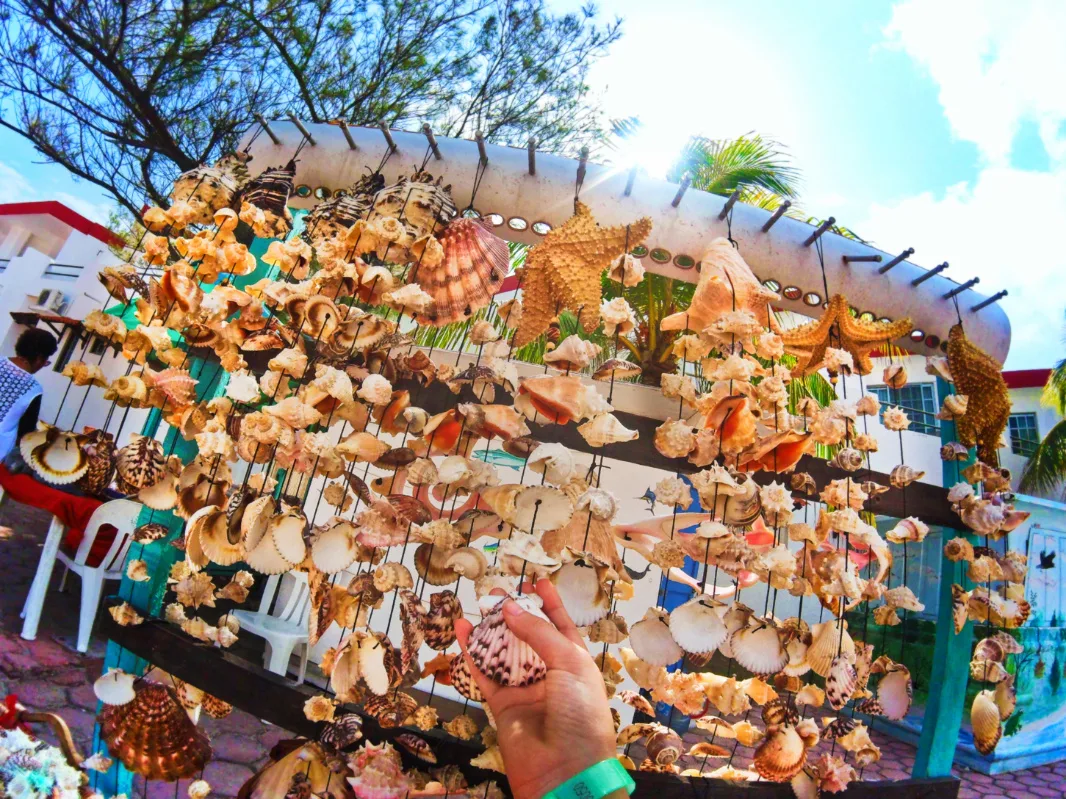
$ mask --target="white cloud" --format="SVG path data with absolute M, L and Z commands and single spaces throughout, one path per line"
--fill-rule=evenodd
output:
M 0 203 L 7 203 L 27 201 L 35 199 L 35 192 L 25 177 L 20 172 L 0 160 Z
M 1024 121 L 1036 123 L 1048 154 L 1055 160 L 1066 160 L 1066 95 L 1061 86 L 1066 70 L 1066 4 L 1058 0 L 939 0 L 904 0 L 893 7 L 891 18 L 884 31 L 889 45 L 901 49 L 926 69 L 940 88 L 940 103 L 956 137 L 976 143 L 987 162 L 998 166 L 1008 163 L 1014 139 Z
M 1066 266 L 1066 254 L 1056 243 L 1055 236 L 1066 216 L 1066 166 L 1050 172 L 1023 171 L 1006 167 L 991 167 L 982 171 L 975 181 L 948 187 L 941 198 L 927 192 L 887 205 L 872 204 L 868 218 L 854 226 L 891 253 L 912 245 L 916 250 L 916 262 L 926 265 L 950 261 L 949 273 L 956 281 L 980 276 L 979 289 L 987 296 L 1005 288 L 1010 294 L 1001 303 L 1012 324 L 1012 339 L 1007 364 L 1010 369 L 1050 367 L 1063 355 L 1062 332 L 1066 295 L 1062 290 Z
M 110 211 L 115 205 L 104 200 L 96 202 L 65 191 L 55 190 L 55 180 L 47 181 L 45 185 L 36 185 L 16 168 L 0 160 L 0 203 L 26 202 L 48 200 L 58 201 L 85 217 L 103 225 L 107 225 Z
M 83 216 L 102 225 L 107 225 L 110 211 L 114 205 L 103 203 L 95 203 L 65 192 L 57 192 L 50 198 L 57 200 Z

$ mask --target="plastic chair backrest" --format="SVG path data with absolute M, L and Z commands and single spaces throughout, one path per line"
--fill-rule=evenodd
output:
M 115 527 L 117 531 L 111 546 L 98 567 L 110 571 L 121 568 L 127 551 L 131 542 L 137 519 L 143 507 L 140 503 L 126 499 L 117 499 L 103 503 L 92 514 L 74 559 L 74 563 L 85 566 L 91 550 L 101 526 L 108 525 Z
M 299 572 L 292 572 L 291 574 L 295 581 L 284 607 L 277 615 L 279 619 L 303 626 L 306 622 L 310 603 L 310 591 L 305 573 Z

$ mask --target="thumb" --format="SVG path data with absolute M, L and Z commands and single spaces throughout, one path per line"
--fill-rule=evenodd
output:
M 549 621 L 526 610 L 514 600 L 507 599 L 503 607 L 503 617 L 509 629 L 519 638 L 529 645 L 545 662 L 549 669 L 557 669 L 578 674 L 591 660 L 587 650 L 584 646 L 579 646 L 569 639 Z

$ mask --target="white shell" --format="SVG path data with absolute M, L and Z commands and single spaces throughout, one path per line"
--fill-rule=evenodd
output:
M 352 524 L 345 520 L 336 519 L 334 522 L 317 534 L 312 544 L 311 551 L 312 561 L 317 569 L 327 574 L 333 574 L 348 568 L 355 560 L 359 551 L 359 546 L 356 541 L 356 532 Z
M 770 624 L 754 618 L 749 625 L 734 632 L 730 637 L 730 646 L 734 659 L 742 666 L 757 675 L 773 674 L 783 669 L 788 662 L 788 656 L 781 642 L 777 629 Z
M 136 677 L 119 669 L 114 669 L 99 677 L 94 683 L 94 693 L 99 700 L 107 705 L 125 705 L 134 699 L 136 695 L 133 686 Z
M 545 481 L 555 485 L 565 485 L 577 472 L 576 466 L 573 455 L 569 449 L 562 444 L 554 443 L 544 443 L 536 447 L 527 459 L 527 465 L 532 471 L 545 474 Z
M 632 625 L 630 632 L 630 642 L 632 649 L 640 659 L 653 666 L 665 666 L 675 662 L 684 656 L 684 651 L 673 638 L 667 619 L 668 615 L 665 611 L 654 607 L 648 609 L 641 620 Z
M 610 608 L 610 598 L 601 584 L 595 566 L 581 558 L 564 565 L 550 576 L 569 616 L 576 626 L 583 627 L 592 624 L 605 616 Z
M 531 486 L 522 490 L 515 498 L 515 514 L 513 523 L 518 529 L 535 534 L 561 528 L 568 522 L 573 514 L 573 506 L 569 498 L 559 490 L 544 486 Z
M 714 601 L 704 596 L 697 596 L 672 611 L 669 617 L 669 628 L 673 638 L 683 650 L 692 654 L 705 654 L 713 652 L 728 637 L 728 632 L 719 614 L 718 609 Z

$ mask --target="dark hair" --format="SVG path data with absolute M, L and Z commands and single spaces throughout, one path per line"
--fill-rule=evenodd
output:
M 24 331 L 19 337 L 15 346 L 16 355 L 30 361 L 46 359 L 52 356 L 58 350 L 58 343 L 56 337 L 48 331 L 38 328 L 31 328 Z

